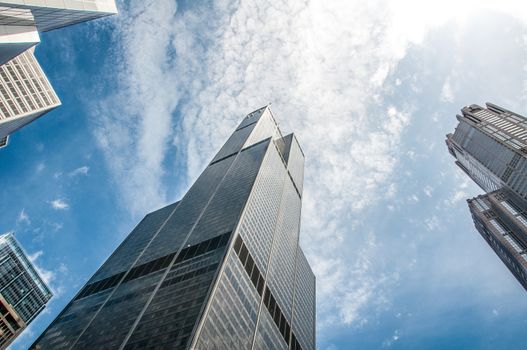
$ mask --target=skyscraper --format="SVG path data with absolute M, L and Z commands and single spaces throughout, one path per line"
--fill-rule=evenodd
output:
M 303 181 L 304 156 L 294 134 L 283 137 L 268 106 L 248 114 L 181 200 L 151 213 L 144 218 L 37 340 L 31 349 L 296 349 L 315 349 L 315 278 L 299 245 L 300 216 Z
M 456 158 L 456 164 L 485 191 L 486 195 L 477 197 L 468 201 L 470 210 L 477 229 L 523 286 L 527 289 L 525 277 L 527 273 L 526 255 L 527 241 L 527 223 L 525 211 L 527 207 L 527 118 L 488 102 L 485 108 L 475 105 L 464 107 L 461 115 L 457 116 L 459 123 L 453 134 L 447 134 L 446 143 L 450 153 Z
M 1 71 L 0 82 L 0 148 L 7 145 L 9 135 L 29 123 L 58 106 L 60 102 L 35 58 L 32 51 L 33 46 L 40 42 L 39 32 L 44 32 L 117 13 L 114 0 L 47 0 L 16 0 L 0 1 L 0 67 Z
M 0 349 L 5 349 L 38 314 L 44 309 L 46 304 L 53 295 L 37 272 L 20 247 L 13 235 L 9 233 L 0 236 Z
M 10 134 L 31 122 L 60 105 L 60 102 L 43 71 L 40 67 L 33 54 L 33 47 L 8 62 L 0 66 L 0 140 L 5 140 L 0 143 L 0 147 L 7 145 L 7 139 Z

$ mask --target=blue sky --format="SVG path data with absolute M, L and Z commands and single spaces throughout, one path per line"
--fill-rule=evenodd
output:
M 0 152 L 0 233 L 13 231 L 56 293 L 49 306 L 11 348 L 26 349 L 137 223 L 149 211 L 179 199 L 245 114 L 269 102 L 284 132 L 295 131 L 307 156 L 301 241 L 317 277 L 317 349 L 527 349 L 525 336 L 527 303 L 524 290 L 474 229 L 465 200 L 482 192 L 454 164 L 442 140 L 456 125 L 455 115 L 463 105 L 489 101 L 525 115 L 527 110 L 527 15 L 522 1 L 367 1 L 302 2 L 294 1 L 221 1 L 196 4 L 189 1 L 134 0 L 119 3 L 120 16 L 46 33 L 35 52 L 64 105 L 13 135 L 9 146 Z

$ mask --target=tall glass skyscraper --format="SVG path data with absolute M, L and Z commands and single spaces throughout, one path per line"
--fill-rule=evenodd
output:
M 149 214 L 145 217 L 38 339 L 31 349 L 301 349 L 315 349 L 315 277 L 299 245 L 299 234 L 304 162 L 304 155 L 294 135 L 282 135 L 268 106 L 248 114 L 181 200 Z
M 527 289 L 527 138 L 527 118 L 490 103 L 486 103 L 486 109 L 475 104 L 462 109 L 462 115 L 457 116 L 459 123 L 453 134 L 448 134 L 446 141 L 449 151 L 456 159 L 456 164 L 480 186 L 487 194 L 467 201 L 476 227 L 482 236 L 523 286 Z
M 5 349 L 40 312 L 44 309 L 46 304 L 50 299 L 52 294 L 32 264 L 28 259 L 16 240 L 12 234 L 8 233 L 0 236 L 0 349 Z
M 33 54 L 33 46 L 40 42 L 39 32 L 44 32 L 117 13 L 116 3 L 112 0 L 0 0 L 0 148 L 7 145 L 9 135 L 53 109 L 60 105 L 59 100 Z

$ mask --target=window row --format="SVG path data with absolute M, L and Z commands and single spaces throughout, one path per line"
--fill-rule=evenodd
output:
M 176 264 L 204 254 L 222 247 L 226 246 L 230 236 L 230 232 L 182 249 L 175 261 Z M 163 269 L 169 266 L 177 252 L 174 252 L 170 254 L 135 267 L 130 270 L 123 282 L 127 282 Z M 115 287 L 126 273 L 125 271 L 99 281 L 90 284 L 84 287 L 75 300 L 81 299 L 104 290 Z
M 291 326 L 285 317 L 275 298 L 267 286 L 265 286 L 265 281 L 243 241 L 240 235 L 236 239 L 234 246 L 234 250 L 238 256 L 258 293 L 261 295 L 263 291 L 264 304 L 279 331 L 291 350 L 302 350 L 302 349 L 294 334 L 291 330 Z

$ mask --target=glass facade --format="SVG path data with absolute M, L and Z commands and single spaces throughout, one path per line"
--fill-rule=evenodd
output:
M 303 154 L 293 134 L 283 138 L 268 106 L 248 114 L 186 194 L 180 201 L 147 215 L 108 259 L 33 345 L 32 349 L 258 349 L 314 349 L 315 345 L 315 278 L 298 244 L 303 170 Z
M 456 158 L 456 162 L 487 194 L 471 199 L 468 203 L 476 229 L 519 281 L 527 290 L 527 135 L 527 118 L 488 102 L 485 108 L 475 105 L 464 107 L 461 115 L 457 116 L 459 123 L 453 134 L 449 134 L 446 141 L 449 151 Z
M 492 104 L 488 103 L 486 109 L 476 105 L 472 105 L 462 109 L 462 115 L 458 116 L 459 123 L 454 133 L 447 135 L 447 145 L 451 153 L 457 160 L 461 168 L 485 191 L 489 192 L 505 187 L 527 200 L 527 144 L 527 118 Z
M 12 234 L 8 233 L 0 236 L 0 330 L 0 349 L 2 349 L 10 343 L 20 332 L 27 325 L 44 309 L 46 304 L 51 299 L 52 294 L 27 257 Z

